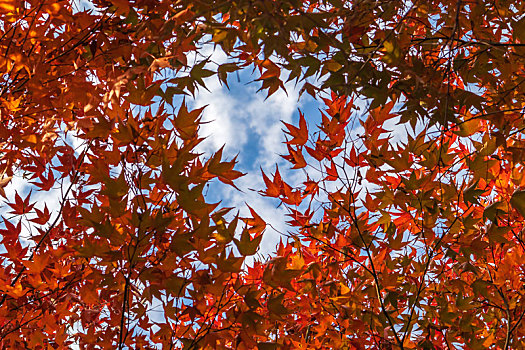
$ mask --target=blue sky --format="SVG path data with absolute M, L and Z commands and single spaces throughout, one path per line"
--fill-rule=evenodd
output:
M 224 145 L 224 157 L 230 159 L 238 155 L 237 169 L 245 173 L 245 176 L 237 180 L 236 184 L 241 191 L 236 190 L 231 187 L 215 182 L 208 191 L 207 196 L 210 201 L 222 201 L 222 205 L 237 208 L 244 214 L 248 214 L 245 202 L 253 207 L 272 227 L 268 227 L 261 244 L 260 254 L 265 255 L 274 251 L 276 245 L 279 241 L 280 235 L 276 230 L 286 232 L 286 209 L 277 200 L 263 197 L 255 191 L 264 189 L 260 168 L 268 174 L 274 172 L 276 163 L 287 181 L 293 182 L 301 173 L 289 171 L 290 165 L 279 156 L 287 152 L 284 142 L 285 138 L 282 121 L 297 124 L 299 116 L 299 109 L 306 115 L 310 128 L 320 120 L 319 109 L 321 105 L 305 93 L 299 100 L 299 89 L 301 85 L 291 82 L 286 85 L 287 92 L 280 90 L 266 99 L 266 91 L 257 92 L 260 86 L 260 82 L 253 82 L 255 76 L 249 68 L 229 77 L 228 82 L 230 89 L 220 83 L 216 76 L 205 80 L 208 91 L 200 89 L 194 100 L 188 101 L 192 108 L 207 106 L 204 110 L 201 135 L 207 138 L 198 148 L 207 157 Z M 224 63 L 226 59 L 218 50 L 210 53 L 214 62 Z

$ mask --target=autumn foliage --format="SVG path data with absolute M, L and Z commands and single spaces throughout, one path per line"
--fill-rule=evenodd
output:
M 437 0 L 433 1 L 377 0 L 244 0 L 234 1 L 96 0 L 92 1 L 1 0 L 0 8 L 0 194 L 3 198 L 0 261 L 0 347 L 4 349 L 163 349 L 525 349 L 525 223 L 525 3 L 517 0 Z M 224 159 L 221 148 L 209 156 L 198 153 L 202 109 L 190 110 L 188 101 L 213 78 L 227 86 L 230 74 L 243 69 L 254 70 L 261 94 L 272 95 L 290 81 L 323 105 L 318 125 L 302 110 L 296 124 L 283 123 L 287 153 L 282 156 L 297 176 L 289 180 L 280 169 L 262 169 L 260 195 L 273 198 L 288 210 L 289 229 L 273 255 L 244 264 L 257 251 L 268 223 L 248 204 L 248 216 L 206 198 L 204 187 L 219 181 L 235 189 L 235 180 L 244 175 L 235 168 L 236 159 Z M 206 45 L 214 45 L 229 57 L 220 65 L 200 53 Z

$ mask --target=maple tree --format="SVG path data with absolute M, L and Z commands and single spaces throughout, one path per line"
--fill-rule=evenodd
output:
M 523 275 L 525 198 L 524 157 L 525 5 L 521 1 L 449 0 L 422 1 L 262 0 L 217 1 L 101 0 L 90 2 L 0 0 L 0 146 L 0 193 L 6 200 L 1 234 L 0 277 L 0 343 L 3 348 L 63 349 L 76 345 L 82 348 L 225 348 L 468 349 L 524 347 Z M 308 114 L 300 113 L 298 125 L 284 124 L 287 152 L 283 157 L 304 178 L 301 184 L 292 183 L 278 171 L 263 170 L 261 195 L 278 199 L 288 209 L 290 232 L 270 260 L 244 265 L 244 258 L 256 253 L 267 223 L 250 207 L 248 218 L 233 214 L 232 209 L 207 201 L 202 190 L 214 179 L 231 186 L 243 174 L 235 169 L 236 160 L 223 160 L 222 149 L 207 157 L 197 152 L 202 109 L 190 110 L 182 96 L 193 95 L 213 77 L 228 86 L 228 75 L 245 67 L 255 69 L 262 93 L 271 95 L 291 81 L 325 105 L 317 128 Z M 205 45 L 221 47 L 229 61 L 218 65 L 199 54 Z M 29 185 L 10 194 L 15 182 Z

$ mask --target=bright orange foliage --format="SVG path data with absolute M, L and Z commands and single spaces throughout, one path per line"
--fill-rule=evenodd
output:
M 518 349 L 525 348 L 524 256 L 525 171 L 525 3 L 517 0 L 254 0 L 139 0 L 49 1 L 1 0 L 0 11 L 0 196 L 17 180 L 34 188 L 7 198 L 0 234 L 0 348 L 22 349 L 115 348 L 257 349 Z M 192 95 L 212 77 L 227 85 L 228 74 L 247 67 L 255 70 L 261 89 L 269 95 L 284 87 L 285 80 L 294 80 L 325 106 L 318 127 L 301 113 L 298 125 L 285 124 L 288 154 L 282 155 L 304 180 L 302 186 L 293 187 L 283 175 L 263 170 L 262 196 L 278 198 L 289 211 L 290 235 L 271 258 L 246 267 L 243 259 L 256 253 L 267 223 L 250 207 L 250 217 L 231 216 L 230 209 L 206 201 L 202 190 L 213 178 L 231 186 L 243 174 L 235 169 L 235 160 L 222 160 L 222 148 L 208 159 L 197 153 L 201 110 L 188 110 L 180 95 Z M 222 48 L 229 61 L 216 67 L 198 53 L 206 42 Z M 53 206 L 41 202 L 42 192 L 58 198 Z

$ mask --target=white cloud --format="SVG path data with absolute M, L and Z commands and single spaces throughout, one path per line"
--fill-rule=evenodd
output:
M 286 153 L 286 148 L 283 143 L 284 137 L 282 121 L 290 123 L 299 106 L 297 89 L 292 84 L 286 85 L 287 93 L 280 90 L 265 100 L 266 91 L 257 92 L 257 84 L 243 85 L 236 82 L 230 82 L 231 91 L 216 80 L 210 79 L 206 81 L 209 91 L 201 89 L 192 104 L 192 109 L 207 105 L 203 114 L 203 124 L 199 134 L 207 139 L 199 146 L 206 158 L 225 144 L 224 157 L 230 158 L 239 153 L 238 169 L 248 173 L 236 181 L 236 185 L 243 191 L 238 191 L 228 186 L 213 185 L 213 199 L 222 200 L 222 205 L 241 209 L 241 215 L 249 216 L 249 212 L 245 204 L 249 204 L 269 225 L 261 243 L 259 254 L 266 256 L 274 251 L 281 236 L 280 232 L 286 232 L 287 228 L 286 208 L 278 205 L 278 201 L 263 197 L 252 189 L 260 190 L 265 188 L 259 168 L 262 167 L 266 173 L 273 172 L 277 163 L 283 163 L 280 154 Z M 287 180 L 296 177 L 296 172 L 287 172 L 287 165 L 280 167 L 280 171 Z
M 194 108 L 206 106 L 203 116 L 204 123 L 201 128 L 201 135 L 208 138 L 201 144 L 201 150 L 210 154 L 226 144 L 226 155 L 232 156 L 247 148 L 258 153 L 257 159 L 250 159 L 266 166 L 274 163 L 279 159 L 278 155 L 284 152 L 285 148 L 282 144 L 284 136 L 281 130 L 283 121 L 290 122 L 293 114 L 298 108 L 298 92 L 292 87 L 288 87 L 288 96 L 284 91 L 280 90 L 265 100 L 264 93 L 257 93 L 256 88 L 252 86 L 236 86 L 230 91 L 215 80 L 208 80 L 207 85 L 209 91 L 201 90 L 197 95 L 193 105 Z
M 211 92 L 203 91 L 198 94 L 194 104 L 194 108 L 206 106 L 203 116 L 203 123 L 200 130 L 200 135 L 207 138 L 200 146 L 201 150 L 209 154 L 214 152 L 227 143 L 226 153 L 233 148 L 239 150 L 243 147 L 247 140 L 247 135 L 243 119 L 243 115 L 236 110 L 238 102 L 232 96 L 227 94 L 224 88 L 220 87 L 218 82 L 210 82 L 208 85 Z

